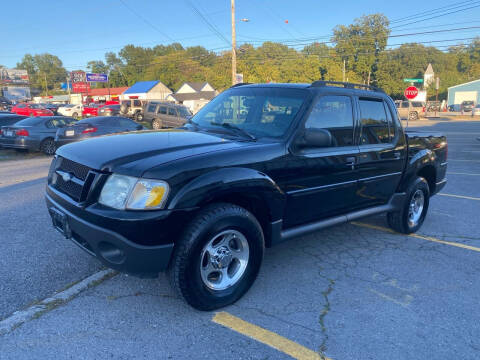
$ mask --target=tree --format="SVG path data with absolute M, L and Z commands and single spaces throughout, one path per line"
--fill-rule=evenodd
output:
M 31 85 L 36 88 L 52 90 L 60 88 L 60 84 L 66 81 L 67 73 L 61 60 L 55 55 L 45 53 L 36 55 L 26 54 L 20 63 L 17 63 L 17 69 L 26 69 L 29 75 Z
M 390 31 L 388 27 L 389 23 L 388 19 L 382 14 L 372 14 L 356 19 L 354 23 L 348 26 L 340 25 L 334 28 L 334 34 L 332 40 L 335 44 L 335 50 L 342 60 L 345 60 L 348 68 L 360 75 L 364 83 L 369 83 L 376 80 L 376 74 L 381 54 L 385 49 Z

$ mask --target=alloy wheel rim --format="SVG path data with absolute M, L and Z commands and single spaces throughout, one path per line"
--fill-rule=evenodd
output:
M 410 227 L 415 227 L 419 222 L 423 213 L 425 201 L 424 192 L 418 188 L 413 195 L 410 201 L 408 215 L 408 223 Z
M 53 141 L 47 141 L 45 145 L 45 152 L 50 155 L 54 154 L 55 152 L 55 145 Z
M 229 288 L 237 284 L 245 272 L 248 265 L 249 257 L 249 246 L 246 237 L 238 231 L 233 229 L 223 231 L 211 238 L 207 243 L 201 252 L 200 265 L 200 272 L 203 283 L 212 290 L 219 291 Z

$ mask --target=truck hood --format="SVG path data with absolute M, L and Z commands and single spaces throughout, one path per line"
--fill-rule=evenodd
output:
M 94 169 L 115 172 L 126 175 L 139 176 L 149 168 L 179 159 L 209 152 L 229 149 L 237 147 L 247 146 L 252 143 L 228 140 L 219 136 L 196 132 L 181 130 L 161 130 L 159 131 L 148 131 L 111 135 L 94 138 L 62 146 L 57 151 L 58 155 L 87 166 Z

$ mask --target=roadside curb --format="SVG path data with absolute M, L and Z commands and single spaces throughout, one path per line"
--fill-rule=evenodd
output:
M 12 315 L 0 322 L 0 336 L 4 335 L 12 331 L 26 322 L 39 317 L 45 313 L 56 308 L 61 305 L 66 303 L 78 295 L 78 294 L 87 289 L 93 287 L 118 274 L 116 271 L 109 269 L 100 271 L 61 291 L 52 296 L 45 299 L 23 310 L 14 312 Z

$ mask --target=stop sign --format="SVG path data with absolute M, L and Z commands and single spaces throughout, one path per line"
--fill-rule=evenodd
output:
M 404 94 L 407 99 L 414 99 L 418 94 L 418 89 L 414 86 L 410 86 L 405 89 Z

